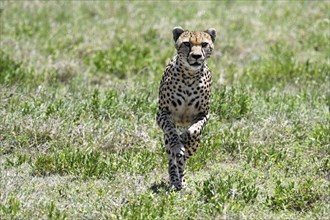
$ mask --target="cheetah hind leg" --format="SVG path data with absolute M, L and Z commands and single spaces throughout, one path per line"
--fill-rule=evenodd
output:
M 184 177 L 185 157 L 184 152 L 185 150 L 182 144 L 178 146 L 175 146 L 172 152 L 168 152 L 169 160 L 169 167 L 168 169 L 170 182 L 169 180 L 169 187 L 171 190 L 174 186 L 176 190 L 180 190 L 186 186 Z

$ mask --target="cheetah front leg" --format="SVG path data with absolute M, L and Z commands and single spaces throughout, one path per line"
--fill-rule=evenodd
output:
M 172 119 L 170 112 L 160 109 L 157 114 L 157 122 L 159 126 L 160 126 L 164 133 L 164 139 L 166 151 L 168 155 L 169 161 L 168 170 L 170 182 L 169 180 L 169 187 L 175 186 L 177 190 L 182 190 L 182 180 L 184 171 L 185 159 L 184 154 L 185 156 L 185 149 L 183 144 L 181 143 L 180 138 L 177 132 L 175 123 Z
M 195 153 L 199 145 L 201 138 L 202 131 L 207 122 L 209 117 L 208 113 L 202 113 L 198 114 L 194 121 L 196 123 L 194 123 L 184 132 L 180 135 L 180 139 L 183 144 L 184 144 L 185 150 L 185 158 L 186 160 Z

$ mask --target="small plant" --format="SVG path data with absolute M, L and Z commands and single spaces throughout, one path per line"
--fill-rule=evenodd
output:
M 111 161 L 105 161 L 103 157 L 100 152 L 91 150 L 91 151 L 75 149 L 63 148 L 65 149 L 55 151 L 55 152 L 44 155 L 40 155 L 32 162 L 33 173 L 36 175 L 48 175 L 57 173 L 62 175 L 71 174 L 78 175 L 84 178 L 93 177 L 99 178 L 102 177 L 107 177 L 111 178 L 111 164 L 108 163 Z
M 97 51 L 85 60 L 87 63 L 91 63 L 96 66 L 96 71 L 100 71 L 117 77 L 123 79 L 133 75 L 141 71 L 148 66 L 151 62 L 151 53 L 149 47 L 141 47 L 131 41 L 125 41 L 121 40 L 116 43 L 114 47 L 107 50 L 101 50 Z
M 62 220 L 67 219 L 66 214 L 61 212 L 56 206 L 53 200 L 47 207 L 48 213 L 47 215 L 48 219 L 53 219 L 60 220 L 60 219 Z
M 200 184 L 197 184 L 197 189 L 201 197 L 206 204 L 211 204 L 215 206 L 217 211 L 221 213 L 225 210 L 238 210 L 242 207 L 249 203 L 255 203 L 259 191 L 255 183 L 239 174 L 234 174 L 232 175 L 228 175 L 223 178 L 223 177 L 212 175 L 211 177 Z
M 116 214 L 118 219 L 155 219 L 195 219 L 202 210 L 201 204 L 193 201 L 196 199 L 193 195 L 182 195 L 173 191 L 169 192 L 165 190 L 160 190 L 157 194 L 153 194 L 149 192 L 142 194 L 138 195 L 134 198 L 123 205 L 120 210 L 118 210 Z
M 79 176 L 85 179 L 89 178 L 110 179 L 113 177 L 115 172 L 123 171 L 131 173 L 138 173 L 143 174 L 153 169 L 156 165 L 156 159 L 154 154 L 149 151 L 136 149 L 137 150 L 127 150 L 117 154 L 111 153 L 107 154 L 100 151 L 89 149 L 79 150 L 81 149 L 75 149 L 65 148 L 45 155 L 40 155 L 36 157 L 36 159 L 30 162 L 33 169 L 33 174 L 42 176 L 55 174 L 66 175 L 70 174 Z
M 229 88 L 225 86 L 213 91 L 211 103 L 211 112 L 215 113 L 221 119 L 229 120 L 234 118 L 235 120 L 247 117 L 251 107 L 251 99 L 247 92 L 241 88 L 234 88 L 236 87 Z
M 246 157 L 246 162 L 249 163 L 255 167 L 261 166 L 263 168 L 268 169 L 265 167 L 271 166 L 275 164 L 279 165 L 280 164 L 287 159 L 287 155 L 285 151 L 283 149 L 276 147 L 277 146 L 273 144 L 270 146 L 266 146 L 263 144 L 255 144 L 251 146 L 250 146 L 245 150 L 244 154 Z
M 251 133 L 250 129 L 245 129 L 238 127 L 233 127 L 225 129 L 223 131 L 219 132 L 219 136 L 216 138 L 219 138 L 219 143 L 221 151 L 225 152 L 234 157 L 239 156 L 241 156 L 249 146 L 249 138 L 251 134 Z
M 0 84 L 10 84 L 22 82 L 24 80 L 30 80 L 29 77 L 33 77 L 31 71 L 25 70 L 21 62 L 15 62 L 14 60 L 10 59 L 10 57 L 1 50 L 0 51 Z
M 23 163 L 31 161 L 31 160 L 28 156 L 27 154 L 17 154 L 13 159 L 7 158 L 6 157 L 5 167 L 17 167 L 23 164 Z
M 325 153 L 329 155 L 330 151 L 330 115 L 329 115 L 326 121 L 326 123 L 318 123 L 313 130 L 310 136 L 310 141 L 312 146 L 316 146 L 314 145 L 320 146 L 320 147 L 325 149 Z
M 169 206 L 170 198 L 166 197 L 162 198 L 162 201 L 160 202 L 161 206 L 155 206 L 155 204 L 159 204 L 155 195 L 149 194 L 144 194 L 137 197 L 136 200 L 130 201 L 121 209 L 119 214 L 118 217 L 130 219 L 155 219 L 158 217 L 162 218 L 166 212 L 167 210 L 164 209 L 164 205 L 165 205 Z
M 286 210 L 286 209 L 298 211 L 307 211 L 312 209 L 314 205 L 320 198 L 320 196 L 316 189 L 316 187 L 311 179 L 307 179 L 307 180 L 298 184 L 292 181 L 287 184 L 283 184 L 282 180 L 277 180 L 273 196 L 267 196 L 266 201 L 267 206 L 275 210 Z
M 271 57 L 263 59 L 255 63 L 253 63 L 245 69 L 242 76 L 242 80 L 246 80 L 255 88 L 265 91 L 267 91 L 273 88 L 283 88 L 288 85 L 292 85 L 299 84 L 299 81 L 308 81 L 312 83 L 321 82 L 328 79 L 327 73 L 329 73 L 329 66 L 322 64 L 316 63 L 312 63 L 308 60 L 304 63 L 299 62 L 295 59 L 295 55 L 292 51 L 288 45 L 278 43 L 270 47 L 270 51 Z
M 11 219 L 15 219 L 16 214 L 20 211 L 20 206 L 21 206 L 20 202 L 17 198 L 13 197 L 10 197 L 5 205 L 3 202 L 5 201 L 1 201 L 0 206 L 0 218 L 1 216 L 5 217 L 6 216 L 10 218 Z

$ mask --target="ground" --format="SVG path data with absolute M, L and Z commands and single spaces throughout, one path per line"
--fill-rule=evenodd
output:
M 329 1 L 261 1 L 161 2 L 135 2 L 21 1 L 1 1 L 0 8 L 1 39 L 0 62 L 0 219 L 7 219 L 156 219 L 279 219 L 327 219 L 330 214 L 329 180 L 330 176 L 330 144 L 329 84 L 330 76 L 329 51 L 330 5 Z M 162 141 L 162 133 L 156 124 L 158 86 L 165 64 L 175 53 L 171 31 L 176 25 L 192 30 L 204 30 L 210 27 L 216 28 L 218 33 L 214 54 L 208 62 L 213 74 L 213 88 L 211 100 L 211 117 L 205 129 L 200 148 L 187 164 L 188 188 L 180 192 L 166 192 L 167 176 L 167 158 Z

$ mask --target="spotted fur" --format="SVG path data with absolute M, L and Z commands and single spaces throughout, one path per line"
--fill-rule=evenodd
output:
M 169 161 L 168 167 L 170 187 L 174 186 L 178 190 L 185 186 L 184 170 L 187 159 L 195 153 L 199 145 L 202 131 L 209 117 L 210 99 L 211 85 L 212 81 L 211 77 L 211 73 L 207 65 L 206 61 L 210 56 L 214 47 L 214 42 L 216 35 L 215 29 L 211 28 L 203 32 L 193 32 L 184 30 L 180 27 L 173 28 L 173 37 L 177 53 L 166 66 L 159 88 L 159 107 L 157 115 L 157 123 L 164 133 L 164 138 L 165 146 Z

